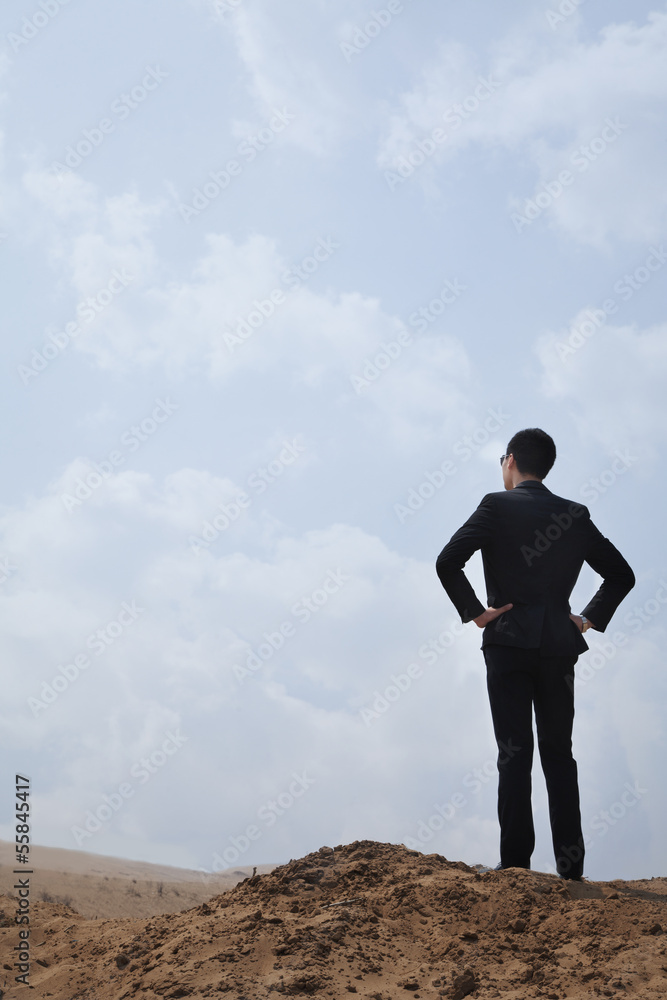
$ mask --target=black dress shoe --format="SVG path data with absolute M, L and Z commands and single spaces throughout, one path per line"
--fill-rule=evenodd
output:
M 494 871 L 501 871 L 506 870 L 506 867 L 500 862 L 493 868 L 482 865 L 478 865 L 474 866 L 480 874 L 489 872 Z M 516 867 L 525 867 L 523 866 L 513 866 Z
M 583 881 L 583 876 L 574 874 L 563 874 L 559 873 L 558 876 L 560 879 L 581 882 Z

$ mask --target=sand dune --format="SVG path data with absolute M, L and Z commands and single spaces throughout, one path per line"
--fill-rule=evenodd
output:
M 378 1000 L 501 997 L 508 1000 L 633 996 L 645 999 L 667 997 L 667 878 L 628 882 L 570 883 L 548 874 L 518 870 L 483 873 L 435 854 L 425 856 L 399 845 L 363 841 L 320 850 L 245 881 L 190 910 L 142 919 L 87 919 L 59 904 L 36 902 L 31 921 L 32 996 L 88 1000 L 124 1000 L 128 998 L 228 997 L 232 1000 L 264 1000 L 279 995 L 342 998 L 351 995 Z M 14 987 L 11 966 L 18 928 L 11 924 L 0 928 L 5 998 L 25 997 L 25 987 Z M 17 903 L 4 897 L 0 904 L 10 914 Z

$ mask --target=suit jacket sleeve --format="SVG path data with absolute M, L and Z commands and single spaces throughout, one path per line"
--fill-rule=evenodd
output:
M 454 535 L 440 553 L 436 561 L 436 572 L 445 590 L 461 616 L 462 622 L 466 623 L 478 617 L 486 611 L 486 605 L 482 605 L 463 571 L 463 567 L 473 553 L 492 538 L 495 521 L 495 506 L 492 494 L 487 494 L 482 500 L 474 513 Z
M 590 619 L 597 631 L 604 632 L 619 604 L 635 584 L 635 576 L 630 566 L 618 550 L 591 522 L 592 544 L 585 557 L 586 562 L 592 567 L 594 571 L 603 577 L 603 582 L 596 593 L 581 614 Z

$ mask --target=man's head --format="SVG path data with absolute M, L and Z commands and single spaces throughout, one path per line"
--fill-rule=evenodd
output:
M 530 428 L 519 431 L 512 437 L 507 446 L 506 454 L 502 463 L 504 485 L 506 489 L 511 489 L 525 479 L 543 480 L 553 466 L 556 456 L 556 450 L 554 441 L 547 433 L 538 428 Z

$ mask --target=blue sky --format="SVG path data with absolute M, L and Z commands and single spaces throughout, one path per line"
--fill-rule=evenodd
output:
M 3 493 L 0 511 L 0 607 L 5 678 L 2 720 L 4 802 L 0 836 L 14 838 L 10 793 L 16 771 L 31 775 L 35 842 L 211 870 L 224 864 L 278 862 L 359 837 L 405 843 L 471 863 L 497 861 L 494 751 L 478 628 L 461 625 L 434 572 L 435 556 L 486 493 L 502 487 L 498 458 L 516 429 L 540 425 L 555 438 L 559 457 L 545 484 L 555 493 L 581 501 L 636 571 L 637 585 L 579 663 L 575 738 L 591 879 L 664 874 L 664 610 L 667 594 L 663 514 L 667 198 L 664 185 L 667 6 L 641 3 L 389 3 L 202 0 L 86 5 L 45 0 L 3 6 L 0 67 L 0 259 L 3 275 Z M 534 867 L 552 866 L 544 784 L 538 768 L 534 781 L 538 839 Z M 571 600 L 574 612 L 585 606 L 600 582 L 585 566 Z M 481 558 L 474 556 L 468 574 L 484 600 Z

